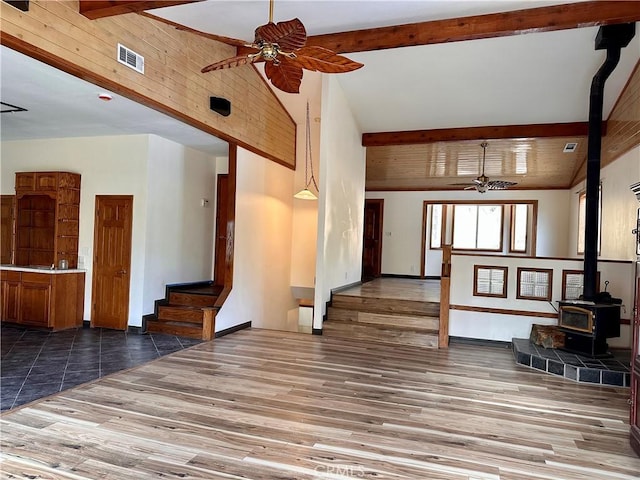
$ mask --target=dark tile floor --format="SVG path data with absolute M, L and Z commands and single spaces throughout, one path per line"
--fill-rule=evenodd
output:
M 4 411 L 29 402 L 98 378 L 111 373 L 138 365 L 201 342 L 200 340 L 160 334 L 149 334 L 143 335 L 114 330 L 81 328 L 55 332 L 3 325 L 1 329 L 0 368 L 0 380 L 1 410 Z

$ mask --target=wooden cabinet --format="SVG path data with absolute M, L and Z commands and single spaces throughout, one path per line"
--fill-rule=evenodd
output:
M 2 299 L 2 321 L 32 326 L 49 328 L 56 330 L 81 326 L 83 321 L 84 305 L 84 292 L 85 276 L 84 272 L 77 272 L 39 273 L 35 271 L 25 271 L 3 270 L 0 273 L 0 287 Z
M 640 275 L 636 279 L 636 292 L 634 310 L 634 314 L 632 324 L 632 355 L 631 366 L 632 370 L 631 375 L 630 402 L 631 404 L 630 427 L 630 442 L 632 447 L 638 456 L 640 456 Z M 636 267 L 637 274 L 640 274 L 640 263 Z
M 19 321 L 19 291 L 21 280 L 21 276 L 20 272 L 2 271 L 0 278 L 0 295 L 2 302 L 2 308 L 1 312 L 3 320 L 16 323 Z
M 20 308 L 19 323 L 32 326 L 49 327 L 51 287 L 51 275 L 46 274 L 28 273 L 22 273 L 22 277 L 20 295 Z
M 65 172 L 17 172 L 15 181 L 16 195 L 16 213 L 15 264 L 24 266 L 33 265 L 58 265 L 60 260 L 67 259 L 69 268 L 77 268 L 78 252 L 80 188 L 80 174 Z

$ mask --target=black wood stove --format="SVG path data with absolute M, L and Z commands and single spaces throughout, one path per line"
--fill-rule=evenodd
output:
M 620 321 L 621 307 L 619 303 L 599 303 L 580 301 L 560 301 L 559 306 L 559 314 L 558 325 L 565 334 L 565 343 L 564 350 L 592 357 L 609 357 L 607 338 L 620 337 Z

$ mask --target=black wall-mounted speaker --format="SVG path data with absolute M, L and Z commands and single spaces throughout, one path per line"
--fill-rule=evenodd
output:
M 229 116 L 231 112 L 231 105 L 230 101 L 224 98 L 218 97 L 210 97 L 210 109 L 218 113 L 223 116 Z
M 12 0 L 3 0 L 7 3 L 25 12 L 29 11 L 29 0 L 20 0 L 16 1 Z

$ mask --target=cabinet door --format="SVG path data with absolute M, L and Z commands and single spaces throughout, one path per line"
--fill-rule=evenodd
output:
M 35 190 L 35 172 L 16 172 L 15 187 L 15 191 L 31 191 Z
M 53 191 L 57 190 L 58 184 L 58 176 L 57 172 L 35 172 L 35 190 L 40 191 Z
M 23 281 L 20 293 L 20 323 L 30 325 L 45 327 L 49 326 L 50 291 L 51 287 L 49 283 L 35 283 Z
M 2 280 L 0 285 L 2 302 L 2 321 L 12 322 L 17 323 L 19 320 L 19 303 L 20 281 Z

